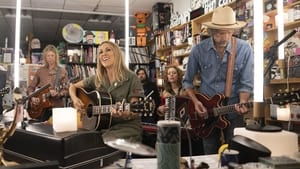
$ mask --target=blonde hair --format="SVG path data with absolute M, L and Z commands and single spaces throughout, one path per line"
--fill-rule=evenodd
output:
M 113 53 L 115 57 L 113 65 L 113 70 L 115 70 L 113 76 L 114 76 L 116 81 L 124 81 L 122 80 L 126 79 L 126 72 L 129 70 L 125 64 L 124 59 L 124 54 L 118 45 L 112 42 L 108 41 L 104 41 L 99 45 L 99 49 L 103 44 L 108 44 L 111 46 Z M 107 70 L 101 63 L 99 55 L 101 54 L 98 54 L 97 61 L 97 69 L 96 74 L 97 78 L 95 80 L 96 87 L 99 88 L 103 85 L 103 81 L 108 79 Z
M 56 62 L 56 66 L 59 65 L 59 55 L 56 47 L 55 46 L 50 44 L 51 45 L 47 45 L 43 50 L 43 57 L 44 63 L 46 67 L 49 67 L 49 64 L 46 60 L 46 53 L 50 51 L 54 53 L 56 57 L 55 58 Z

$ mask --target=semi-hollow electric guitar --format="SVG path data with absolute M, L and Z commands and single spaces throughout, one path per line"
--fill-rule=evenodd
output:
M 189 120 L 193 129 L 197 136 L 201 137 L 205 137 L 209 136 L 214 129 L 217 128 L 223 129 L 227 127 L 230 123 L 223 115 L 235 112 L 235 105 L 244 105 L 249 108 L 253 108 L 253 102 L 243 103 L 223 106 L 223 102 L 225 99 L 225 95 L 221 94 L 214 95 L 212 98 L 200 93 L 197 93 L 196 95 L 198 99 L 206 108 L 208 112 L 208 117 L 199 117 L 195 111 L 189 111 Z M 273 96 L 265 99 L 265 102 L 279 105 L 283 105 L 294 102 L 300 102 L 300 90 L 298 91 L 289 92 L 283 93 L 277 93 Z M 188 105 L 194 109 L 194 105 L 190 99 Z
M 131 103 L 113 104 L 113 100 L 110 94 L 104 92 L 100 92 L 95 90 L 88 92 L 82 88 L 77 88 L 76 93 L 77 97 L 83 102 L 84 106 L 84 112 L 80 112 L 80 118 L 78 126 L 82 126 L 82 128 L 90 130 L 101 129 L 105 129 L 110 128 L 112 122 L 111 109 L 113 107 L 120 110 L 126 111 L 130 111 L 136 113 L 152 113 L 154 106 L 153 100 L 142 100 L 137 102 Z

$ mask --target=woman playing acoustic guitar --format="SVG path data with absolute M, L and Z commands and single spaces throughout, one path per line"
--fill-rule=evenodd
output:
M 97 65 L 96 74 L 71 85 L 69 88 L 69 93 L 73 102 L 73 106 L 83 115 L 88 114 L 88 116 L 97 116 L 96 124 L 95 127 L 100 130 L 101 129 L 103 140 L 106 141 L 122 138 L 133 142 L 141 141 L 142 135 L 141 120 L 139 114 L 132 112 L 134 111 L 118 103 L 129 103 L 131 108 L 134 103 L 139 101 L 139 98 L 144 97 L 142 85 L 136 74 L 128 69 L 124 63 L 124 58 L 123 53 L 117 45 L 108 41 L 104 41 L 99 46 L 100 51 L 97 60 Z M 109 122 L 108 125 L 104 128 L 103 126 L 102 120 L 106 118 Z M 102 114 L 108 112 L 111 117 L 104 117 Z M 112 100 L 118 104 L 115 106 L 110 106 Z M 104 110 L 104 107 L 107 107 L 107 103 L 110 109 Z M 109 97 L 105 100 L 102 96 Z M 93 98 L 87 99 L 90 95 Z M 100 106 L 104 103 L 106 102 L 106 105 Z M 88 108 L 93 106 L 92 110 Z

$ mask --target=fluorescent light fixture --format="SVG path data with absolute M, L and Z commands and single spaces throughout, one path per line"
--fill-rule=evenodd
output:
M 89 22 L 98 23 L 103 23 L 110 24 L 113 22 L 109 19 L 104 19 L 100 20 L 97 18 L 91 18 L 87 21 Z
M 6 16 L 4 17 L 9 18 L 16 18 L 16 15 L 15 14 L 11 14 L 9 13 L 4 15 Z M 30 15 L 23 15 L 22 13 L 21 18 L 22 19 L 32 19 L 32 16 Z
M 19 68 L 20 64 L 19 60 L 20 56 L 20 36 L 21 18 L 21 0 L 17 0 L 16 7 L 16 19 L 15 36 L 15 40 L 14 57 L 14 88 L 19 87 Z
M 129 0 L 125 0 L 125 63 L 129 68 Z
M 99 22 L 101 23 L 105 23 L 110 24 L 112 23 L 112 21 L 107 19 L 103 19 Z
M 92 18 L 88 19 L 88 22 L 97 23 L 101 22 L 98 20 L 100 19 L 95 18 Z
M 263 39 L 264 35 L 263 28 L 263 17 L 260 16 L 263 16 L 263 2 L 261 1 L 256 0 L 254 1 L 253 2 L 255 11 L 254 14 L 254 92 L 254 102 L 263 102 L 264 98 L 263 94 L 264 94 L 263 90 L 264 84 L 264 64 Z
M 281 41 L 284 37 L 284 17 L 283 4 L 283 0 L 277 0 L 277 29 L 278 27 L 277 31 L 278 41 Z M 284 59 L 284 46 L 283 44 L 278 47 L 278 59 Z

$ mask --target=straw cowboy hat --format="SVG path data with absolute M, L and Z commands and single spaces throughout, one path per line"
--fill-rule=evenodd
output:
M 232 8 L 231 8 L 227 6 L 223 6 L 225 7 L 219 7 L 214 10 L 212 17 L 211 22 L 205 22 L 202 24 L 208 27 L 208 28 L 217 29 L 237 29 L 245 26 L 246 24 L 246 22 L 238 21 L 236 21 L 235 13 Z

